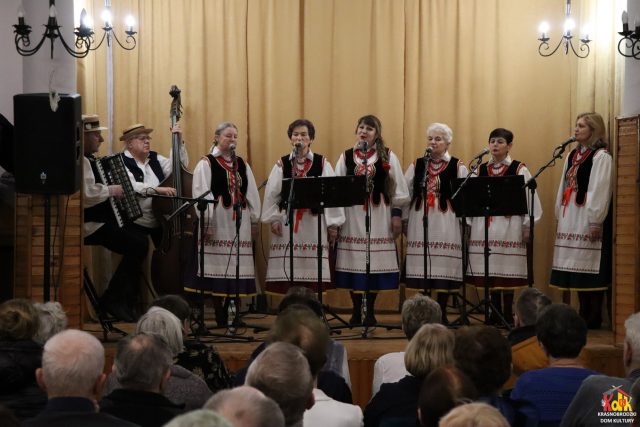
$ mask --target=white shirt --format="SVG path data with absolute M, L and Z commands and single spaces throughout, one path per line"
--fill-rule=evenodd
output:
M 99 204 L 105 201 L 109 198 L 109 190 L 107 185 L 96 182 L 90 161 L 87 157 L 83 156 L 83 167 L 84 181 L 83 185 L 84 199 L 84 208 L 89 208 Z M 85 237 L 89 236 L 99 229 L 105 223 L 91 222 L 85 222 L 84 225 Z
M 126 157 L 134 159 L 138 167 L 143 173 L 143 182 L 137 182 L 131 172 L 127 168 L 127 172 L 135 192 L 141 194 L 155 194 L 152 190 L 161 183 L 149 165 L 149 160 L 148 156 L 142 163 L 133 157 L 129 151 L 125 149 L 124 154 Z M 142 217 L 135 221 L 135 223 L 145 227 L 152 228 L 158 227 L 159 224 L 152 210 L 153 197 L 149 197 L 138 200 L 140 207 L 143 213 Z M 166 179 L 172 172 L 172 153 L 171 151 L 169 159 L 159 154 L 156 155 Z M 183 166 L 187 167 L 189 162 L 188 155 L 184 144 L 180 145 L 180 158 Z
M 394 383 L 399 381 L 406 376 L 411 374 L 406 369 L 404 360 L 405 352 L 393 352 L 381 356 L 375 363 L 374 368 L 372 388 L 372 399 L 379 390 L 382 384 L 387 383 Z
M 315 403 L 312 407 L 304 412 L 303 421 L 304 427 L 363 427 L 363 416 L 362 409 L 358 406 L 337 401 L 329 397 L 320 389 L 314 388 L 313 392 Z

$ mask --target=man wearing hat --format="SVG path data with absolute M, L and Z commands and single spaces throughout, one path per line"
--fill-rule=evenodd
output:
M 122 157 L 134 190 L 143 195 L 155 195 L 176 196 L 176 189 L 171 187 L 163 187 L 159 185 L 172 173 L 172 154 L 167 158 L 151 150 L 151 139 L 150 134 L 154 130 L 141 124 L 134 124 L 124 130 L 122 135 L 119 139 L 125 143 L 125 149 Z M 159 246 L 162 236 L 162 230 L 152 210 L 152 197 L 140 199 L 140 206 L 143 213 L 142 217 L 135 221 L 136 228 L 140 231 L 151 236 L 155 246 Z M 183 142 L 180 146 L 180 158 L 183 166 L 188 167 L 188 155 Z M 181 127 L 177 123 L 171 131 L 175 134 L 182 134 Z
M 84 241 L 85 245 L 95 245 L 102 246 L 123 256 L 105 291 L 101 298 L 101 303 L 104 309 L 120 320 L 127 321 L 135 321 L 134 305 L 137 300 L 141 267 L 148 250 L 148 241 L 146 236 L 126 225 L 122 229 L 118 226 L 109 201 L 110 196 L 120 198 L 124 195 L 123 188 L 119 185 L 106 185 L 102 182 L 95 163 L 96 159 L 94 156 L 103 141 L 101 131 L 107 128 L 100 127 L 98 115 L 83 115 L 84 150 L 84 226 L 85 234 Z

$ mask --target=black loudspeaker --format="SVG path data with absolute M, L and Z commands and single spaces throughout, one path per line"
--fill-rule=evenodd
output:
M 34 194 L 72 194 L 79 191 L 82 177 L 82 148 L 81 97 L 77 94 L 61 94 L 57 110 L 52 112 L 48 93 L 38 93 L 34 94 L 19 94 L 14 96 L 14 110 L 15 174 L 16 191 L 20 193 Z

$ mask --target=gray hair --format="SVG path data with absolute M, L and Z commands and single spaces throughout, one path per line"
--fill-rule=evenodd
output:
M 164 425 L 164 427 L 234 427 L 230 422 L 220 415 L 208 409 L 200 409 L 191 411 L 173 418 L 170 422 Z
M 454 362 L 453 354 L 455 339 L 454 333 L 442 324 L 425 324 L 420 328 L 407 347 L 404 358 L 406 368 L 409 373 L 418 378 L 423 378 L 436 368 L 449 364 Z
M 159 392 L 162 379 L 173 363 L 171 351 L 161 335 L 140 333 L 136 335 L 125 337 L 118 342 L 114 363 L 116 379 L 124 389 L 128 389 Z
M 34 303 L 34 306 L 38 312 L 40 322 L 38 331 L 34 337 L 34 340 L 43 345 L 49 338 L 67 328 L 68 322 L 67 316 L 60 303 L 56 301 L 57 302 Z
M 137 322 L 135 333 L 138 334 L 143 332 L 146 333 L 157 334 L 163 337 L 170 349 L 174 358 L 183 351 L 183 344 L 182 323 L 176 316 L 164 308 L 158 307 L 151 307 Z
M 307 359 L 300 348 L 292 344 L 281 342 L 275 342 L 267 347 L 251 364 L 247 373 L 245 384 L 256 388 L 275 401 L 281 409 L 285 419 L 285 425 L 290 426 L 302 420 L 303 415 L 313 391 L 314 382 Z
M 625 329 L 625 342 L 627 342 L 632 351 L 633 355 L 632 364 L 640 364 L 640 312 L 631 315 L 626 319 L 624 323 Z
M 42 359 L 43 375 L 49 397 L 78 396 L 93 397 L 93 390 L 97 380 L 103 373 L 105 358 L 104 348 L 98 339 L 86 332 L 73 329 L 67 329 L 55 335 L 45 343 Z
M 402 308 L 402 327 L 405 334 L 410 341 L 422 325 L 430 323 L 440 323 L 442 318 L 442 313 L 439 304 L 429 297 L 418 293 L 414 295 L 410 298 L 404 301 Z
M 436 122 L 428 126 L 426 132 L 427 136 L 433 132 L 439 132 L 443 133 L 445 141 L 449 144 L 453 141 L 453 133 L 451 129 L 448 125 L 441 123 Z
M 237 427 L 285 427 L 284 417 L 277 403 L 272 399 L 266 396 L 260 391 L 255 388 L 248 386 L 241 386 L 233 389 L 220 391 L 210 398 L 205 404 L 203 408 L 212 410 L 220 414 L 226 418 Z
M 464 427 L 468 426 L 481 427 L 509 427 L 509 423 L 500 412 L 497 408 L 485 403 L 476 402 L 461 405 L 454 408 L 446 415 L 440 419 L 439 427 Z
M 551 300 L 542 292 L 535 288 L 525 288 L 518 298 L 515 309 L 522 326 L 535 325 L 539 313 L 541 309 L 551 304 Z

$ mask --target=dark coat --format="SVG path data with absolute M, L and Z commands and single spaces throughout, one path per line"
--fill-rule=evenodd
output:
M 144 427 L 151 427 L 162 426 L 171 420 L 176 416 L 184 413 L 184 405 L 179 405 L 172 402 L 164 396 L 158 393 L 143 391 L 124 389 L 117 389 L 103 398 L 100 403 L 100 412 L 110 414 L 118 418 L 132 422 Z
M 35 377 L 35 370 L 41 366 L 42 353 L 43 349 L 41 345 L 29 340 L 30 341 L 0 341 L 0 403 L 9 408 L 17 418 L 24 419 L 33 417 L 40 413 L 47 403 L 47 396 L 37 385 Z
M 93 402 L 89 399 L 73 397 L 62 397 L 58 398 L 53 398 L 49 400 L 43 412 L 36 417 L 22 422 L 22 427 L 135 427 L 138 425 L 103 413 L 98 413 Z

